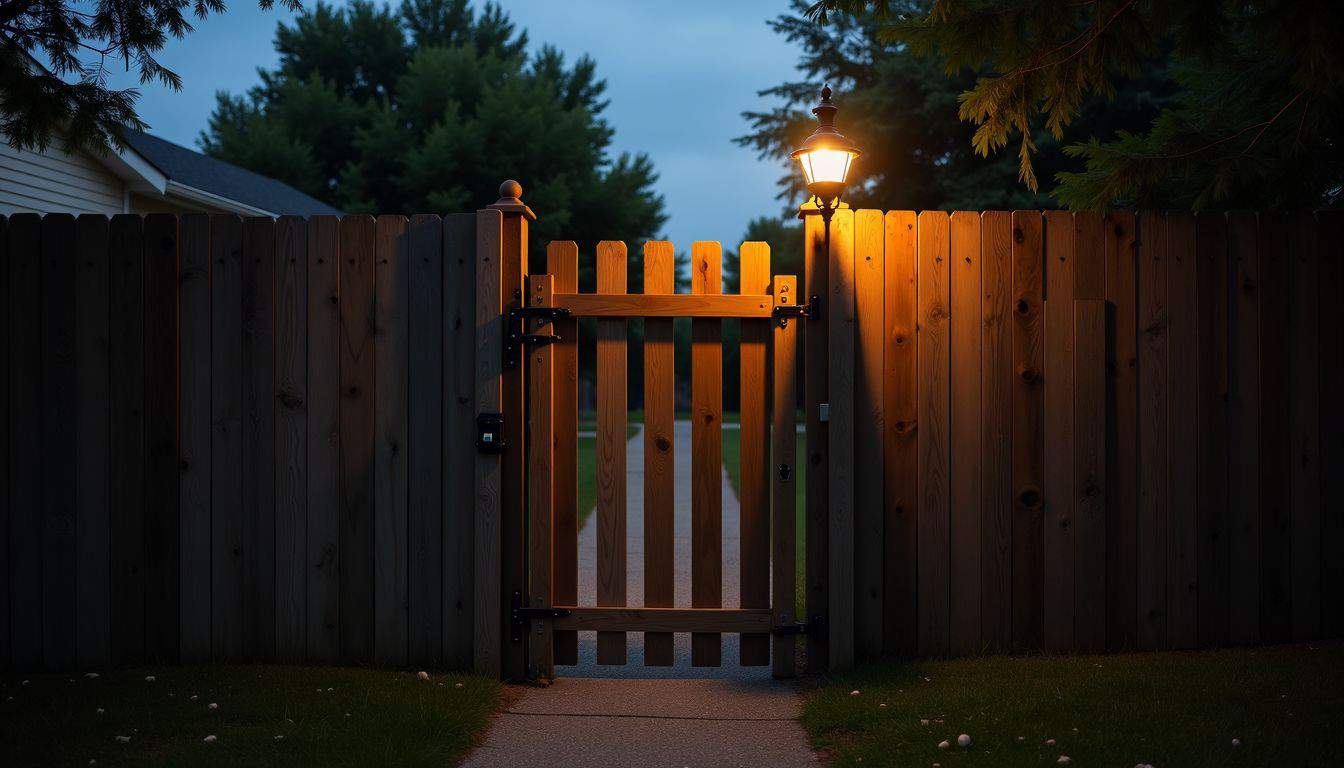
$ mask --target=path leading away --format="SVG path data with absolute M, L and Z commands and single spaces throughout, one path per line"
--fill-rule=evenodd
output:
M 564 767 L 636 765 L 654 767 L 730 766 L 776 768 L 817 764 L 798 720 L 799 701 L 794 685 L 771 680 L 769 667 L 739 667 L 738 635 L 723 635 L 723 668 L 691 668 L 688 635 L 676 634 L 674 667 L 644 667 L 642 633 L 627 633 L 629 664 L 619 668 L 595 664 L 595 633 L 579 633 L 579 665 L 557 668 L 558 681 L 547 688 L 530 688 L 495 721 L 485 741 L 463 764 L 471 768 L 537 765 Z M 677 496 L 675 502 L 675 597 L 677 607 L 690 605 L 690 503 L 691 423 L 677 421 L 673 437 Z M 643 605 L 643 437 L 638 434 L 627 446 L 628 540 L 628 604 Z M 725 473 L 723 480 L 723 602 L 726 607 L 738 607 L 739 506 Z M 579 604 L 595 605 L 595 514 L 589 517 L 579 536 Z

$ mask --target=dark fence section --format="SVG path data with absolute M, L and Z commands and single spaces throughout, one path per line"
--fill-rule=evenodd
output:
M 476 215 L 252 219 L 223 215 L 80 216 L 0 216 L 0 348 L 5 356 L 3 441 L 0 446 L 0 659 L 6 667 L 51 670 L 181 660 L 271 659 L 469 668 L 472 658 Z

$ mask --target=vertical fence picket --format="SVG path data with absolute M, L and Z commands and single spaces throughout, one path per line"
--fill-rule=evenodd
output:
M 623 318 L 603 318 L 597 322 L 597 578 L 596 592 L 598 606 L 625 606 L 627 598 L 627 520 L 626 455 L 627 400 L 627 321 Z M 627 289 L 627 267 L 625 243 L 604 240 L 597 247 L 597 293 L 624 294 Z M 626 634 L 622 632 L 599 632 L 597 638 L 597 663 L 625 665 L 627 656 Z
M 10 465 L 9 458 L 10 442 L 8 426 L 9 420 L 9 400 L 8 396 L 9 378 L 9 302 L 11 298 L 8 291 L 9 265 L 8 244 L 8 218 L 0 214 L 0 297 L 4 298 L 6 308 L 0 308 L 0 359 L 6 360 L 6 369 L 0 373 L 0 668 L 11 669 L 9 608 L 10 602 L 10 536 L 9 532 L 10 516 Z
M 768 320 L 741 320 L 740 363 L 740 457 L 739 474 L 740 544 L 739 595 L 742 608 L 770 608 L 770 509 L 768 393 L 767 357 L 772 323 Z M 770 250 L 768 244 L 746 242 L 739 247 L 741 294 L 767 294 L 770 289 Z M 765 666 L 770 662 L 769 635 L 744 633 L 740 639 L 740 662 L 742 666 Z M 879 621 L 874 638 L 880 649 L 880 605 L 875 615 Z M 873 472 L 880 495 L 880 466 Z M 880 504 L 874 504 L 873 512 L 878 515 Z M 875 542 L 880 546 L 880 532 Z
M 1318 243 L 1315 216 L 1310 211 L 1292 215 L 1289 268 L 1289 320 L 1287 338 L 1289 353 L 1289 408 L 1292 454 L 1290 482 L 1292 567 L 1290 573 L 1293 641 L 1316 640 L 1320 629 L 1320 597 L 1321 557 L 1319 543 L 1321 530 L 1319 401 L 1320 396 Z
M 9 522 L 10 636 L 11 662 L 18 669 L 42 667 L 42 559 L 40 550 L 42 518 L 41 454 L 32 447 L 32 436 L 43 434 L 42 408 L 41 267 L 42 220 L 35 214 L 18 214 L 9 219 L 8 308 L 9 352 L 8 387 L 11 518 Z
M 828 367 L 829 435 L 835 438 L 828 443 L 829 558 L 827 631 L 829 635 L 828 664 L 832 670 L 843 671 L 852 668 L 854 661 L 854 554 L 855 550 L 854 511 L 855 454 L 854 435 L 854 350 L 855 298 L 854 265 L 854 216 L 852 211 L 843 209 L 836 212 L 831 223 L 829 265 L 829 294 L 824 305 L 828 314 Z
M 772 346 L 774 357 L 771 379 L 772 391 L 771 458 L 778 469 L 773 473 L 773 492 L 770 502 L 773 528 L 771 560 L 772 619 L 782 624 L 796 622 L 796 495 L 794 485 L 797 481 L 796 460 L 796 335 L 800 321 L 771 324 L 773 331 Z M 775 635 L 772 640 L 772 675 L 777 678 L 792 678 L 795 674 L 795 644 L 792 636 Z M 778 276 L 773 279 L 771 290 L 776 306 L 798 305 L 800 299 L 795 276 Z
M 147 656 L 158 661 L 175 661 L 179 655 L 179 516 L 178 401 L 179 339 L 178 292 L 180 283 L 177 216 L 167 214 L 150 214 L 144 219 L 145 438 L 146 456 L 144 498 L 146 511 L 144 532 L 145 640 Z
M 554 332 L 561 337 L 553 356 L 553 425 L 556 450 L 553 457 L 553 535 L 552 592 L 558 605 L 576 605 L 578 592 L 578 475 L 577 458 L 578 382 L 579 372 L 577 319 L 555 320 Z M 554 277 L 555 292 L 578 293 L 578 247 L 573 241 L 549 243 L 547 251 L 547 272 Z M 555 631 L 552 636 L 555 664 L 578 664 L 577 632 L 573 631 Z M 652 645 L 646 638 L 645 659 L 648 664 Z M 648 271 L 651 260 L 647 243 L 645 249 L 645 266 Z M 652 523 L 646 498 L 646 532 Z M 646 384 L 652 367 L 646 359 Z M 650 336 L 650 326 L 646 325 L 646 351 Z M 649 291 L 650 281 L 646 270 L 645 291 Z M 651 592 L 646 582 L 646 605 Z M 646 414 L 646 430 L 653 429 Z M 672 258 L 669 247 L 667 259 L 670 264 Z M 651 570 L 646 566 L 646 579 Z
M 925 211 L 919 215 L 917 277 L 918 413 L 919 493 L 918 516 L 918 653 L 941 655 L 949 653 L 950 629 L 950 489 L 950 320 L 949 219 L 944 211 Z
M 1106 244 L 1105 296 L 1110 304 L 1110 343 L 1111 399 L 1108 432 L 1113 448 L 1108 452 L 1107 561 L 1107 642 L 1110 649 L 1131 649 L 1135 647 L 1137 618 L 1137 495 L 1138 491 L 1137 440 L 1137 407 L 1136 274 L 1134 216 L 1127 212 L 1116 212 L 1105 216 Z
M 1107 337 L 1105 291 L 1105 222 L 1099 213 L 1077 213 L 1073 215 L 1074 344 L 1074 439 L 1075 453 L 1072 494 L 1074 514 L 1074 580 L 1073 591 L 1074 647 L 1088 652 L 1104 652 L 1106 644 L 1106 474 L 1107 449 L 1106 414 L 1108 400 Z M 1047 271 L 1054 268 L 1054 261 L 1049 261 Z
M 211 567 L 212 397 L 212 275 L 210 217 L 206 214 L 185 214 L 179 220 L 181 277 L 180 310 L 181 336 L 179 350 L 180 380 L 179 395 L 181 399 L 179 433 L 181 474 L 179 482 L 181 575 L 180 614 L 180 649 L 183 662 L 198 663 L 211 659 L 212 639 Z M 236 475 L 228 481 L 236 485 Z
M 829 402 L 829 259 L 820 216 L 814 212 L 804 217 L 804 289 L 808 297 L 817 296 L 826 302 L 820 318 L 814 318 L 805 330 L 805 371 L 804 375 L 806 434 L 805 572 L 805 604 L 807 616 L 825 621 L 829 616 L 829 475 L 829 433 L 821 418 L 821 404 Z M 829 664 L 829 632 L 809 634 L 807 646 L 807 667 L 809 672 L 822 672 Z
M 474 622 L 474 546 L 475 504 L 453 501 L 472 497 L 476 452 L 474 439 L 476 411 L 476 264 L 476 214 L 452 214 L 443 219 L 443 357 L 445 384 L 443 439 L 445 460 L 442 491 L 445 507 L 443 515 L 443 664 L 450 669 L 471 669 L 472 665 Z
M 721 608 L 722 574 L 721 544 L 722 400 L 722 322 L 718 319 L 694 318 L 692 324 L 692 606 L 698 608 Z M 695 242 L 692 248 L 692 292 L 698 294 L 717 294 L 721 292 L 721 248 L 717 242 Z M 713 633 L 694 633 L 692 637 L 692 666 L 719 666 L 721 659 L 721 637 Z
M 1012 311 L 1014 302 L 1012 268 L 1013 227 L 1010 212 L 990 211 L 981 215 L 981 233 L 983 312 L 981 347 L 983 437 L 981 523 L 982 544 L 981 557 L 981 619 L 982 645 L 992 650 L 1005 650 L 1011 645 L 1013 608 L 1012 577 L 1012 398 L 1013 394 Z
M 320 215 L 309 220 L 306 252 L 309 298 L 307 309 L 308 340 L 307 347 L 308 392 L 307 449 L 307 487 L 308 518 L 305 563 L 307 602 L 305 623 L 307 657 L 315 661 L 335 662 L 340 656 L 340 601 L 339 597 L 340 517 L 339 449 L 340 445 L 340 286 L 341 264 L 339 219 Z
M 1144 649 L 1167 648 L 1167 599 L 1166 560 L 1169 510 L 1167 506 L 1168 462 L 1166 421 L 1168 389 L 1167 368 L 1167 336 L 1168 332 L 1166 286 L 1167 255 L 1166 220 L 1162 214 L 1145 212 L 1138 217 L 1137 289 L 1138 439 L 1138 508 L 1136 532 L 1137 573 L 1137 647 Z
M 1260 491 L 1259 626 L 1261 640 L 1268 642 L 1285 642 L 1291 638 L 1290 530 L 1291 520 L 1290 478 L 1291 474 L 1290 365 L 1290 345 L 1283 339 L 1289 320 L 1289 233 L 1286 216 L 1267 212 L 1259 221 L 1258 246 L 1260 281 L 1260 303 L 1259 322 L 1261 413 L 1259 487 Z
M 1337 211 L 1317 212 L 1320 303 L 1320 463 L 1322 469 L 1320 554 L 1321 562 L 1321 636 L 1337 637 L 1344 633 L 1344 560 L 1336 555 L 1344 545 L 1344 514 L 1339 500 L 1344 499 L 1344 475 L 1333 469 L 1344 465 L 1344 400 L 1336 394 L 1344 390 L 1344 305 L 1344 217 Z
M 242 559 L 241 568 L 244 616 L 243 649 L 247 658 L 273 658 L 275 650 L 276 573 L 275 502 L 275 395 L 274 300 L 275 244 L 274 220 L 269 217 L 248 217 L 243 224 L 243 251 L 240 265 L 243 378 L 241 441 L 243 448 Z
M 1045 277 L 1043 377 L 1045 402 L 1049 404 L 1044 413 L 1044 438 L 1046 447 L 1044 473 L 1043 553 L 1044 560 L 1043 633 L 1044 648 L 1049 651 L 1065 651 L 1074 647 L 1075 534 L 1078 529 L 1073 503 L 1075 499 L 1074 465 L 1077 450 L 1074 430 L 1075 362 L 1076 232 L 1072 213 L 1051 211 L 1045 214 Z
M 1192 648 L 1197 642 L 1198 596 L 1196 486 L 1199 384 L 1198 380 L 1197 263 L 1195 219 L 1191 214 L 1169 213 L 1167 221 L 1168 390 L 1167 427 L 1168 441 L 1168 507 L 1169 525 L 1167 540 L 1167 643 L 1174 648 Z
M 912 656 L 916 649 L 917 603 L 916 595 L 918 472 L 917 434 L 916 277 L 916 217 L 913 211 L 889 211 L 884 218 L 883 431 L 883 618 L 884 652 Z
M 855 353 L 855 418 L 853 439 L 862 449 L 855 451 L 854 483 L 855 545 L 855 653 L 862 658 L 876 658 L 883 650 L 883 467 L 883 356 L 885 264 L 885 221 L 881 210 L 858 210 L 854 214 Z
M 980 217 L 976 212 L 959 211 L 952 214 L 950 224 L 949 387 L 950 407 L 948 433 L 950 447 L 949 594 L 949 653 L 966 654 L 979 652 L 981 640 L 981 513 L 983 454 L 981 399 L 981 320 L 982 274 Z
M 1228 359 L 1228 278 L 1226 220 L 1223 214 L 1205 214 L 1197 217 L 1196 256 L 1197 305 L 1198 319 L 1199 434 L 1197 476 L 1199 628 L 1198 643 L 1204 646 L 1224 645 L 1228 635 L 1228 577 L 1229 573 L 1227 523 L 1228 435 L 1227 409 Z
M 341 656 L 347 661 L 370 661 L 374 655 L 374 638 L 374 469 L 376 436 L 375 343 L 372 331 L 375 321 L 375 283 L 376 233 L 374 220 L 367 216 L 347 216 L 340 221 L 340 308 L 339 513 L 339 627 Z
M 211 558 L 212 654 L 218 660 L 241 658 L 243 652 L 242 539 L 244 449 L 242 439 L 243 350 L 242 345 L 242 234 L 241 219 L 231 215 L 218 215 L 211 218 L 212 268 L 211 291 L 212 344 L 211 397 L 211 476 L 220 478 L 221 482 L 211 482 Z
M 1229 348 L 1229 419 L 1230 423 L 1229 514 L 1228 528 L 1229 556 L 1236 565 L 1229 573 L 1229 642 L 1243 645 L 1255 643 L 1259 635 L 1259 528 L 1260 402 L 1259 379 L 1259 287 L 1256 215 L 1252 212 L 1238 212 L 1230 215 L 1229 236 L 1232 277 Z M 1145 463 L 1166 458 L 1150 456 L 1146 450 L 1142 457 Z
M 406 441 L 408 585 L 407 591 L 408 663 L 422 667 L 443 665 L 444 602 L 442 597 L 444 560 L 443 531 L 445 517 L 455 505 L 456 494 L 445 496 L 444 409 L 450 406 L 449 390 L 445 386 L 444 263 L 442 219 L 436 215 L 415 215 L 409 223 L 407 248 L 408 270 L 407 430 Z M 448 365 L 461 364 L 449 358 Z
M 1013 646 L 1018 649 L 1036 649 L 1042 646 L 1044 579 L 1043 502 L 1044 480 L 1044 393 L 1042 385 L 1043 296 L 1042 219 L 1038 212 L 1014 211 L 1013 216 L 1013 304 L 1012 344 L 1014 373 L 1012 432 L 1012 469 L 1013 511 L 1012 532 Z
M 503 619 L 501 612 L 501 544 L 502 468 L 500 455 L 492 453 L 474 456 L 473 585 L 474 629 L 472 642 L 473 668 L 476 673 L 498 677 L 503 669 L 501 654 Z M 502 213 L 487 209 L 476 213 L 475 284 L 475 401 L 479 413 L 500 413 L 503 404 L 502 374 L 505 296 L 503 290 L 503 238 Z
M 675 346 L 674 321 L 670 318 L 646 318 L 644 322 L 644 501 L 644 605 L 650 607 L 672 608 L 675 604 L 674 553 L 675 527 Z M 644 294 L 675 294 L 675 256 L 672 242 L 650 242 L 644 245 Z M 670 633 L 644 633 L 644 661 L 647 666 L 671 666 L 674 662 L 674 636 Z
M 406 664 L 408 645 L 408 480 L 407 476 L 410 259 L 406 217 L 385 215 L 375 220 L 373 283 L 374 287 L 372 353 L 374 416 L 372 521 L 373 649 L 375 662 L 397 666 Z
M 275 466 L 275 638 L 277 659 L 295 661 L 305 659 L 306 633 L 306 596 L 308 500 L 306 490 L 308 478 L 307 449 L 308 413 L 308 287 L 307 224 L 301 217 L 282 216 L 275 225 L 275 427 L 274 438 Z
M 528 488 L 529 604 L 537 609 L 553 606 L 552 573 L 553 509 L 554 487 L 553 475 L 554 437 L 553 399 L 554 347 L 548 344 L 526 350 L 528 398 Z M 548 680 L 554 677 L 554 657 L 550 622 L 538 619 L 529 628 L 528 654 L 528 676 Z M 554 277 L 544 274 L 528 277 L 523 299 L 531 307 L 553 307 Z M 551 320 L 528 318 L 526 332 L 544 335 L 553 334 Z

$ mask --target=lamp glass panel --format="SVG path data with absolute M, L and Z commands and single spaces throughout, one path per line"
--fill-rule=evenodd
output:
M 841 150 L 818 149 L 801 155 L 799 159 L 808 184 L 823 182 L 844 183 L 854 154 Z

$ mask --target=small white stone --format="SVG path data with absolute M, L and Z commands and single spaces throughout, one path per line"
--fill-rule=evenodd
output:
M 116 736 L 116 741 L 123 744 L 127 744 L 131 741 L 131 737 L 123 735 Z
M 326 688 L 327 692 L 333 692 L 335 688 L 331 687 Z
M 1056 763 L 1063 765 L 1067 765 L 1071 763 L 1071 758 L 1066 755 L 1060 755 Z
M 920 722 L 921 726 L 928 726 L 929 724 L 929 720 L 925 719 L 921 719 Z
M 213 735 L 208 735 L 202 740 L 206 743 L 215 743 L 217 740 L 217 736 Z
M 197 695 L 193 695 L 189 697 L 191 701 L 195 701 L 199 698 L 198 697 Z
M 420 671 L 417 675 L 420 680 L 425 681 L 429 681 L 429 674 L 425 671 Z
M 96 679 L 100 677 L 99 673 L 95 672 L 88 672 L 83 676 L 87 679 Z
M 275 741 L 281 741 L 285 738 L 284 737 L 283 735 L 275 735 L 274 738 Z
M 1025 740 L 1025 737 L 1021 736 L 1017 736 L 1017 741 L 1021 742 Z
M 98 708 L 96 711 L 98 715 L 102 715 L 106 713 L 104 708 Z
M 218 710 L 219 706 L 217 703 L 212 702 L 208 705 L 208 709 L 212 711 L 214 711 Z
M 851 691 L 850 694 L 852 696 L 858 696 L 860 695 L 860 691 L 856 689 L 856 690 Z
M 1048 745 L 1052 746 L 1056 744 L 1056 740 L 1052 738 L 1046 740 L 1045 744 Z
M 88 765 L 92 766 L 97 765 L 97 760 L 95 759 L 90 759 L 88 763 Z
M 971 737 L 967 734 L 963 733 L 958 736 L 957 739 L 958 746 L 964 748 L 969 747 L 971 743 Z
M 880 703 L 879 706 L 879 708 L 887 708 L 888 705 L 885 703 Z
M 1242 744 L 1239 738 L 1233 738 L 1231 741 L 1232 746 L 1234 747 L 1238 747 Z
M 459 682 L 454 684 L 456 689 L 461 689 L 464 687 L 463 683 Z
M 351 717 L 351 714 L 347 712 L 343 715 L 348 718 Z
M 30 684 L 30 680 L 24 679 L 21 684 L 23 686 L 27 686 Z
M 152 683 L 156 681 L 156 676 L 153 675 L 149 675 L 144 678 L 146 682 L 148 682 Z
M 945 749 L 949 748 L 950 744 L 947 740 L 942 740 L 938 745 L 938 749 Z

